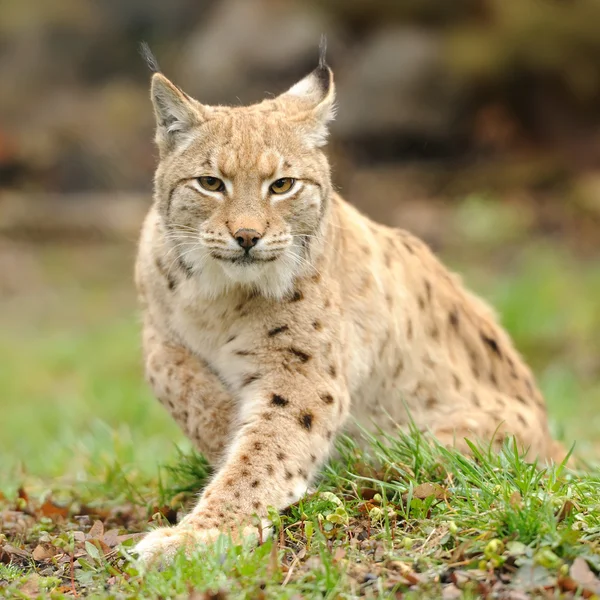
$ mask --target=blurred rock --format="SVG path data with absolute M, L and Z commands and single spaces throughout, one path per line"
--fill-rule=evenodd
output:
M 319 40 L 323 32 L 327 34 L 330 51 L 339 45 L 339 36 L 333 23 L 328 22 L 326 15 L 305 3 L 296 1 L 280 2 L 276 0 L 223 0 L 189 37 L 183 51 L 183 59 L 177 74 L 177 81 L 202 102 L 231 104 L 236 99 L 243 104 L 262 100 L 267 92 L 276 93 L 282 92 L 317 65 Z
M 458 92 L 444 66 L 443 55 L 443 46 L 438 36 L 425 30 L 412 27 L 397 27 L 374 33 L 353 58 L 351 68 L 347 68 L 338 82 L 339 114 L 335 127 L 335 133 L 344 140 L 368 140 L 371 145 L 377 144 L 377 139 L 404 136 L 408 138 L 425 141 L 448 140 L 457 134 Z

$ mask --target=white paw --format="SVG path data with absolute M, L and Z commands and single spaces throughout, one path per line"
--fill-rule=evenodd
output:
M 190 527 L 177 526 L 172 528 L 164 527 L 149 532 L 134 548 L 134 552 L 145 566 L 154 566 L 163 567 L 171 563 L 177 554 L 182 551 L 188 556 L 201 545 L 213 542 L 223 533 L 217 529 L 194 529 Z
M 159 528 L 148 533 L 135 547 L 133 552 L 144 566 L 152 566 L 161 568 L 171 563 L 177 554 L 182 551 L 189 557 L 198 547 L 210 545 L 222 536 L 226 536 L 236 543 L 241 543 L 247 541 L 254 543 L 261 541 L 258 529 L 252 526 L 247 526 L 237 532 L 226 531 L 216 528 L 197 528 L 183 522 L 177 526 Z M 264 523 L 262 541 L 270 535 L 270 524 Z

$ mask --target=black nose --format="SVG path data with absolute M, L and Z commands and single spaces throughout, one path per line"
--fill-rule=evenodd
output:
M 239 245 L 246 250 L 248 250 L 256 245 L 261 238 L 261 234 L 257 231 L 253 229 L 240 229 L 233 235 Z

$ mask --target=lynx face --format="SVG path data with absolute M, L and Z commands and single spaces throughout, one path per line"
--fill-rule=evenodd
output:
M 321 148 L 326 138 L 326 123 L 332 117 L 333 87 L 331 72 L 327 67 L 320 67 L 280 97 L 249 107 L 207 107 L 188 97 L 160 74 L 154 74 L 152 93 L 158 123 L 157 138 L 161 159 L 156 176 L 156 198 L 170 245 L 170 262 L 176 261 L 192 277 L 202 276 L 212 296 L 236 285 L 249 286 L 268 296 L 281 297 L 289 291 L 296 276 L 309 269 L 311 248 L 320 235 L 331 187 L 329 167 Z

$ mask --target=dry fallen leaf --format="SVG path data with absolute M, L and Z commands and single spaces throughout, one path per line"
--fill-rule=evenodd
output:
M 570 569 L 570 575 L 573 580 L 586 591 L 600 596 L 600 581 L 593 573 L 585 559 L 578 557 L 574 561 Z
M 42 505 L 39 510 L 39 512 L 42 516 L 47 517 L 54 519 L 59 517 L 62 518 L 67 518 L 69 511 L 68 507 L 63 507 L 55 504 L 48 498 Z
M 560 523 L 571 514 L 575 508 L 575 504 L 571 500 L 567 500 L 563 505 L 557 515 L 557 519 Z
M 509 502 L 512 507 L 517 508 L 521 507 L 522 503 L 522 497 L 521 495 L 517 490 L 510 495 Z
M 33 560 L 40 561 L 47 560 L 51 558 L 56 555 L 59 551 L 56 547 L 51 544 L 47 543 L 41 543 L 36 546 L 32 553 Z
M 413 497 L 421 500 L 433 496 L 437 499 L 442 499 L 446 497 L 449 493 L 443 487 L 438 484 L 434 483 L 422 483 L 414 488 L 413 493 Z M 402 498 L 406 499 L 408 498 L 408 494 L 404 494 Z
M 39 581 L 40 577 L 34 573 L 28 577 L 25 583 L 21 586 L 20 591 L 22 594 L 29 598 L 36 598 L 40 595 Z
M 94 538 L 99 538 L 103 537 L 104 533 L 104 525 L 100 520 L 96 520 L 92 526 L 89 532 L 88 531 L 87 539 Z

